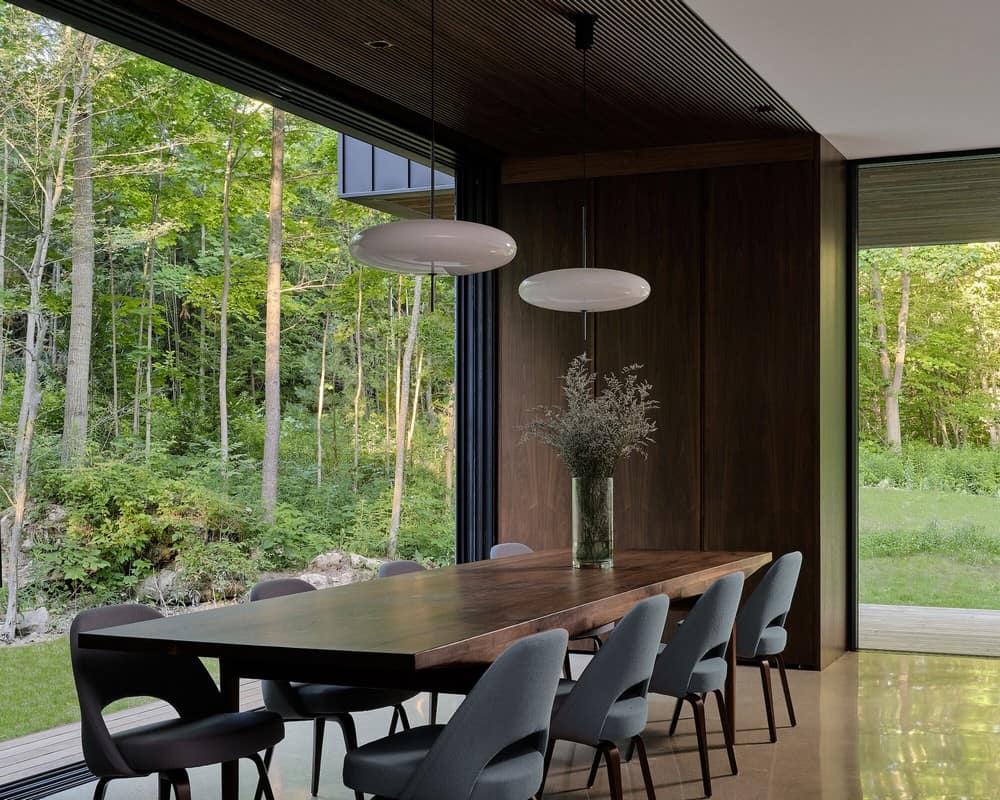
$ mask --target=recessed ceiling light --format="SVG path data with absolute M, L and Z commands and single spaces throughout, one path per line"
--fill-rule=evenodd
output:
M 365 42 L 366 46 L 367 46 L 373 49 L 386 49 L 392 47 L 393 43 L 387 40 L 382 39 L 378 39 Z
M 770 104 L 763 103 L 761 104 L 757 104 L 753 106 L 753 111 L 761 114 L 774 112 L 776 110 L 774 106 Z

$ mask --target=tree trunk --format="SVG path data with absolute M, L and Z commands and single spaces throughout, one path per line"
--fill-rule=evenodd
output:
M 88 424 L 89 387 L 93 315 L 94 233 L 92 159 L 92 93 L 88 90 L 84 99 L 82 113 L 78 116 L 75 133 L 73 168 L 73 190 L 71 304 L 61 458 L 64 466 L 76 463 L 85 452 Z
M 894 359 L 890 358 L 882 288 L 878 268 L 872 268 L 873 302 L 877 316 L 877 334 L 879 346 L 879 361 L 884 390 L 886 441 L 887 447 L 896 452 L 901 452 L 902 447 L 899 402 L 901 391 L 906 351 L 906 343 L 910 288 L 910 272 L 901 273 L 901 301 L 897 321 L 897 338 Z M 904 259 L 908 254 L 908 248 L 903 248 Z
M 411 308 L 408 334 L 402 360 L 400 384 L 397 388 L 399 403 L 396 420 L 396 450 L 391 519 L 388 535 L 387 556 L 391 561 L 397 557 L 397 548 L 404 483 L 404 471 L 406 451 L 406 424 L 408 408 L 411 369 L 418 331 L 422 283 L 423 277 L 418 275 L 414 282 L 414 296 Z
M 261 497 L 265 520 L 273 524 L 278 488 L 278 462 L 280 439 L 280 335 L 282 212 L 284 141 L 284 111 L 274 107 L 272 114 L 272 151 L 270 188 L 265 350 L 265 426 Z
M 363 387 L 363 363 L 361 323 L 362 319 L 363 277 L 363 267 L 359 267 L 357 275 L 358 286 L 355 327 L 356 381 L 354 401 L 353 454 L 353 489 L 356 494 L 359 486 L 359 439 L 360 409 Z
M 112 416 L 113 434 L 116 439 L 120 436 L 119 406 L 118 381 L 117 332 L 117 316 L 118 306 L 114 272 L 113 253 L 109 234 L 108 243 L 108 264 L 110 287 L 111 335 L 112 396 Z
M 317 488 L 321 487 L 323 471 L 323 434 L 322 425 L 324 409 L 327 360 L 327 351 L 331 314 L 327 311 L 324 321 L 321 345 L 321 358 L 317 395 L 316 430 L 316 446 Z
M 448 406 L 446 412 L 446 438 L 445 471 L 446 505 L 449 509 L 453 508 L 453 492 L 454 484 L 453 471 L 455 444 L 455 386 L 453 382 L 450 389 Z
M 408 452 L 412 450 L 412 443 L 420 402 L 420 394 L 423 375 L 424 352 L 421 348 L 418 358 L 418 363 L 413 395 L 413 403 L 406 440 L 406 448 Z
M 155 301 L 155 263 L 156 251 L 155 228 L 158 221 L 159 204 L 163 181 L 162 162 L 158 176 L 157 191 L 153 199 L 152 217 L 154 228 L 154 233 L 147 246 L 148 276 L 148 295 L 146 325 L 145 402 L 145 424 L 144 431 L 145 435 L 144 446 L 145 458 L 148 464 L 151 457 L 152 388 L 153 328 L 153 321 Z
M 233 106 L 226 152 L 223 182 L 222 215 L 223 261 L 223 285 L 220 303 L 219 336 L 219 359 L 218 382 L 221 472 L 224 483 L 228 482 L 229 445 L 228 424 L 227 368 L 228 360 L 228 306 L 231 276 L 229 207 L 236 146 L 236 128 L 240 102 L 238 99 Z

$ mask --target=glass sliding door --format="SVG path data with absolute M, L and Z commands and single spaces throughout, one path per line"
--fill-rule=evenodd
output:
M 1000 209 L 1000 157 L 974 157 L 859 166 L 857 186 L 858 555 L 859 643 L 861 648 L 1000 655 Z

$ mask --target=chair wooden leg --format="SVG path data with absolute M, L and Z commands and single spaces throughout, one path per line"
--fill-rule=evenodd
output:
M 170 781 L 163 773 L 158 775 L 158 800 L 170 800 L 172 788 Z
M 437 724 L 438 708 L 439 695 L 436 691 L 431 694 L 430 723 L 431 725 Z
M 275 800 L 268 773 L 268 765 L 260 756 L 255 753 L 246 757 L 253 762 L 257 769 L 258 773 L 258 783 L 257 792 L 263 794 L 265 800 Z M 273 751 L 273 748 L 268 749 Z
M 314 719 L 314 730 L 313 753 L 311 781 L 311 795 L 315 798 L 318 794 L 319 780 L 321 767 L 325 728 L 325 719 L 321 718 Z
M 266 749 L 263 761 L 264 766 L 266 771 L 269 771 L 270 766 L 273 759 L 274 748 L 273 746 Z M 259 781 L 255 791 L 254 800 L 261 800 L 263 795 L 263 787 L 261 782 Z M 161 800 L 165 800 L 162 797 Z
M 602 743 L 603 746 L 609 780 L 611 800 L 623 800 L 623 790 L 620 755 L 617 746 L 612 743 Z
M 391 736 L 395 734 L 397 726 L 399 719 L 399 706 L 394 706 L 389 729 L 388 735 Z
M 176 800 L 191 800 L 190 784 L 186 770 L 174 770 L 167 773 L 175 794 Z
M 112 778 L 103 777 L 98 780 L 94 793 L 93 800 L 104 800 L 108 784 L 114 779 Z M 168 785 L 168 792 L 169 790 L 169 783 Z
M 632 738 L 632 745 L 638 754 L 646 792 L 647 800 L 655 800 L 655 790 L 645 746 L 641 736 L 638 735 Z
M 710 798 L 712 793 L 705 714 L 703 701 L 699 695 L 691 694 L 686 698 L 693 708 L 696 731 L 705 795 Z
M 773 696 L 769 662 L 765 657 L 759 661 L 759 666 L 760 672 L 770 739 L 773 744 L 777 739 L 774 711 Z
M 411 726 L 409 722 L 407 713 L 405 709 L 402 704 L 397 706 L 399 717 L 401 725 L 403 731 L 409 731 Z
M 541 800 L 544 791 L 545 785 L 553 754 L 555 743 L 555 739 L 550 739 L 548 743 L 544 760 L 543 773 L 541 784 L 535 796 L 537 800 Z
M 630 740 L 628 748 L 625 755 L 625 759 L 624 759 L 626 763 L 631 763 L 636 749 L 636 745 L 634 740 Z
M 572 680 L 572 676 L 570 660 L 569 652 L 567 651 L 564 657 L 563 668 L 563 677 L 568 680 Z
M 787 677 L 785 664 L 782 655 L 778 654 L 775 658 L 783 688 L 786 704 L 791 726 L 795 727 L 797 724 L 791 695 Z
M 715 696 L 720 716 L 732 774 L 737 776 L 738 770 L 734 747 L 734 733 L 730 727 L 730 723 L 723 691 L 716 689 L 713 693 Z
M 677 698 L 668 734 L 670 736 L 674 735 L 677 727 L 683 704 L 683 698 Z
M 343 713 L 330 718 L 334 721 L 337 722 L 341 729 L 345 742 L 345 751 L 349 753 L 358 747 L 356 727 L 352 716 L 347 713 Z M 313 792 L 313 796 L 318 795 L 319 773 L 319 762 L 314 754 Z M 356 800 L 364 800 L 364 794 L 359 791 L 355 791 Z
M 596 780 L 597 773 L 600 766 L 601 760 L 603 753 L 602 749 L 596 749 L 590 772 L 588 778 L 586 788 L 588 789 L 592 788 Z

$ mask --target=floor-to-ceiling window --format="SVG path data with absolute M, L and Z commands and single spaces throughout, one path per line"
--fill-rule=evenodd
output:
M 74 612 L 91 605 L 136 600 L 173 612 L 239 600 L 261 575 L 301 574 L 320 587 L 371 576 L 375 560 L 398 556 L 441 565 L 454 560 L 455 288 L 451 278 L 430 281 L 363 268 L 349 257 L 348 241 L 358 229 L 392 219 L 388 214 L 338 196 L 338 134 L 325 127 L 12 6 L 0 3 L 0 470 L 3 577 L 0 598 L 0 783 L 79 758 L 79 734 L 63 736 L 58 747 L 40 741 L 36 761 L 4 743 L 74 721 L 77 712 L 65 633 Z M 268 286 L 280 309 L 280 327 L 267 327 Z M 427 211 L 399 194 L 393 197 L 396 213 Z
M 858 509 L 859 645 L 871 648 L 1000 655 L 1000 209 L 1000 156 L 975 157 L 863 165 L 858 168 L 857 241 Z

